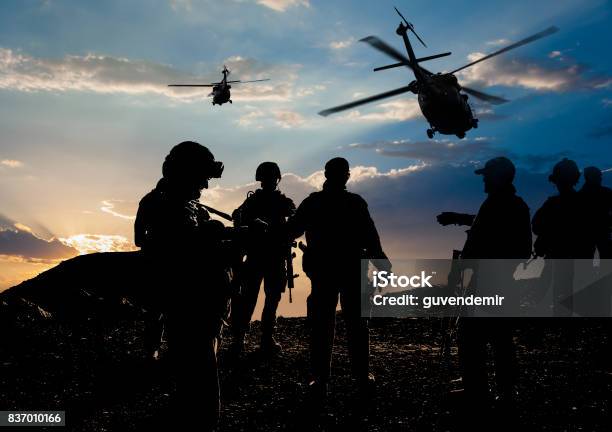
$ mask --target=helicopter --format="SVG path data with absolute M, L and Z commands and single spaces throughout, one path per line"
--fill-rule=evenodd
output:
M 219 82 L 207 84 L 169 84 L 168 87 L 212 87 L 212 91 L 208 96 L 213 98 L 212 103 L 213 105 L 222 105 L 227 102 L 232 103 L 230 91 L 231 87 L 230 83 L 251 83 L 256 82 L 269 81 L 270 78 L 247 81 L 236 80 L 232 81 L 228 81 L 227 79 L 231 72 L 225 65 L 222 71 L 223 79 Z
M 435 74 L 419 65 L 423 62 L 451 55 L 451 51 L 425 57 L 417 58 L 408 37 L 408 31 L 412 32 L 423 46 L 427 47 L 425 43 L 416 32 L 412 23 L 408 22 L 396 7 L 395 9 L 402 20 L 396 30 L 397 34 L 402 37 L 408 56 L 408 58 L 380 39 L 375 36 L 369 36 L 359 40 L 366 43 L 397 61 L 397 63 L 375 68 L 374 72 L 404 66 L 412 70 L 415 79 L 406 86 L 321 111 L 320 115 L 325 116 L 386 98 L 409 92 L 416 94 L 421 111 L 430 125 L 426 132 L 429 139 L 433 138 L 436 133 L 448 135 L 455 135 L 460 139 L 464 138 L 467 131 L 478 126 L 478 120 L 474 115 L 468 101 L 468 94 L 476 98 L 492 104 L 502 104 L 508 102 L 506 99 L 479 91 L 459 84 L 455 73 L 488 59 L 557 32 L 559 28 L 552 26 L 531 36 L 514 43 L 449 72 Z

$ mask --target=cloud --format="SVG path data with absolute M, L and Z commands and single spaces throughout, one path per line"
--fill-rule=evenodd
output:
M 490 86 L 499 85 L 511 87 L 521 87 L 534 90 L 558 92 L 564 92 L 583 89 L 596 89 L 609 87 L 612 83 L 612 78 L 605 76 L 592 76 L 586 66 L 566 60 L 559 62 L 551 62 L 551 60 L 538 60 L 522 58 L 515 58 L 501 55 L 479 63 L 458 73 L 461 82 L 467 85 Z M 468 55 L 468 61 L 474 61 L 486 55 L 478 52 Z
M 78 254 L 77 250 L 64 244 L 58 239 L 45 240 L 37 237 L 29 227 L 19 223 L 13 223 L 11 227 L 6 224 L 8 218 L 3 218 L 1 222 L 3 226 L 0 229 L 0 255 L 2 255 L 4 260 L 16 260 L 22 262 L 47 262 L 60 260 L 70 258 Z
M 237 121 L 238 125 L 245 127 L 254 126 L 260 130 L 263 126 L 257 123 L 258 119 L 259 119 L 265 116 L 264 111 L 256 109 L 253 110 L 239 117 Z
M 4 159 L 0 161 L 0 165 L 5 166 L 11 168 L 20 168 L 24 166 L 24 163 L 18 160 L 8 159 Z
M 177 100 L 190 101 L 200 100 L 207 95 L 209 89 L 195 88 L 173 88 L 166 85 L 173 83 L 208 83 L 212 80 L 217 81 L 218 76 L 199 76 L 178 70 L 170 65 L 155 63 L 150 61 L 94 54 L 88 54 L 84 56 L 68 55 L 60 59 L 48 59 L 38 58 L 16 51 L 0 47 L 0 88 L 29 92 L 38 91 L 51 91 L 55 92 L 78 91 L 112 94 L 120 93 L 132 95 L 150 94 L 163 96 Z M 240 56 L 234 56 L 225 60 L 225 64 L 242 80 L 256 79 L 274 77 L 274 81 L 242 86 L 237 84 L 232 90 L 232 100 L 266 101 L 287 101 L 293 97 L 293 85 L 297 77 L 298 65 L 273 65 Z
M 292 7 L 299 7 L 297 6 L 306 7 L 310 7 L 310 3 L 309 0 L 256 0 L 257 4 L 264 6 L 278 12 L 284 12 L 288 9 Z
M 180 9 L 183 9 L 188 12 L 192 11 L 193 5 L 192 0 L 170 0 L 170 5 L 172 9 L 176 11 Z
M 501 46 L 510 44 L 510 42 L 509 40 L 504 38 L 502 38 L 498 39 L 489 41 L 486 42 L 486 45 L 493 46 Z
M 119 218 L 131 221 L 135 219 L 135 215 L 137 208 L 137 204 L 135 201 L 115 200 L 104 200 L 100 209 L 101 211 L 112 215 Z
M 352 45 L 355 41 L 355 37 L 350 37 L 350 38 L 343 40 L 333 41 L 329 43 L 329 48 L 333 50 L 341 50 L 347 48 Z
M 296 90 L 296 96 L 299 97 L 303 97 L 310 96 L 316 93 L 324 90 L 327 88 L 326 86 L 321 84 L 311 86 L 301 87 Z
M 370 111 L 363 113 L 359 110 L 351 110 L 346 114 L 333 117 L 338 121 L 359 122 L 363 121 L 372 122 L 397 122 L 410 120 L 423 117 L 417 100 L 413 98 L 405 98 L 379 104 L 375 106 L 374 111 Z
M 304 7 L 309 8 L 310 4 L 309 0 L 249 0 L 253 3 L 281 13 L 286 11 L 291 8 L 298 7 Z M 170 6 L 175 11 L 183 10 L 187 12 L 192 12 L 194 9 L 194 0 L 170 0 Z M 206 8 L 210 6 L 208 1 L 201 1 L 201 7 Z M 236 3 L 241 3 L 245 0 L 232 0 Z
M 548 57 L 552 59 L 552 58 L 556 58 L 561 56 L 562 55 L 561 51 L 557 50 L 554 50 L 548 54 Z
M 444 139 L 422 141 L 400 140 L 391 140 L 366 143 L 352 143 L 347 147 L 353 149 L 368 149 L 373 150 L 378 154 L 391 157 L 404 158 L 424 163 L 428 165 L 471 165 L 482 163 L 491 158 L 499 156 L 505 156 L 526 168 L 533 171 L 547 170 L 553 164 L 564 157 L 572 156 L 567 152 L 559 152 L 551 154 L 519 154 L 505 148 L 494 145 L 494 140 L 486 137 L 476 137 L 478 138 L 455 141 Z
M 119 252 L 132 251 L 136 249 L 132 242 L 125 237 L 120 235 L 92 234 L 79 234 L 59 239 L 62 243 L 78 251 L 79 254 L 85 254 L 99 252 Z
M 290 111 L 276 111 L 275 113 L 276 123 L 281 127 L 287 129 L 298 127 L 305 123 L 305 118 L 300 114 L 296 112 Z
M 296 94 L 295 83 L 298 77 L 298 72 L 301 68 L 300 64 L 274 65 L 251 58 L 240 56 L 232 56 L 224 60 L 224 64 L 231 70 L 233 79 L 249 80 L 271 78 L 271 81 L 245 85 L 237 84 L 232 87 L 232 100 L 255 101 L 262 101 L 260 100 L 282 102 L 289 101 L 298 95 Z
M 460 248 L 465 240 L 464 229 L 439 226 L 434 217 L 442 211 L 476 212 L 484 198 L 482 178 L 474 174 L 474 164 L 456 165 L 443 163 L 429 164 L 419 162 L 408 164 L 402 168 L 382 171 L 372 166 L 352 166 L 348 190 L 361 194 L 366 199 L 382 239 L 384 248 L 394 258 L 449 258 L 453 248 Z M 517 174 L 517 188 L 533 210 L 539 207 L 551 190 L 546 175 L 519 168 Z M 281 178 L 280 189 L 298 205 L 309 194 L 321 188 L 324 180 L 323 170 L 304 176 L 288 173 Z M 251 183 L 231 188 L 216 187 L 204 192 L 203 201 L 229 213 L 243 202 L 248 192 L 257 188 L 258 184 Z

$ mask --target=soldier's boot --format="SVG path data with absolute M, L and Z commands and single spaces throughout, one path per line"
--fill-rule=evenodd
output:
M 365 396 L 371 396 L 375 395 L 376 391 L 376 381 L 375 377 L 372 373 L 368 373 L 368 375 L 358 380 L 358 389 L 361 394 Z
M 282 351 L 282 347 L 274 338 L 274 334 L 276 322 L 276 312 L 280 296 L 272 293 L 267 293 L 263 311 L 262 314 L 262 333 L 260 349 L 264 353 L 273 355 Z
M 245 349 L 244 334 L 238 335 L 234 334 L 229 350 L 230 357 L 235 360 L 240 358 L 243 354 Z
M 325 404 L 327 397 L 328 389 L 327 382 L 323 381 L 319 379 L 313 379 L 308 383 L 307 394 L 307 406 L 312 412 L 314 414 L 322 410 Z
M 262 322 L 262 334 L 260 346 L 261 351 L 267 354 L 273 355 L 277 354 L 282 351 L 282 347 L 275 339 L 273 335 L 274 333 L 274 322 Z

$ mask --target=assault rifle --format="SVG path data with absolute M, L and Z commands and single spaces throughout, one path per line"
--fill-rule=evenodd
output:
M 287 286 L 289 290 L 289 302 L 292 303 L 292 290 L 294 287 L 294 279 L 300 276 L 298 274 L 294 274 L 293 264 L 293 260 L 296 256 L 296 253 L 292 251 L 292 248 L 297 246 L 297 243 L 294 241 L 289 241 L 288 244 L 286 260 L 286 266 Z

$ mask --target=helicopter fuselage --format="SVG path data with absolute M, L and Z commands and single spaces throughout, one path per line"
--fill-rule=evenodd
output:
M 453 75 L 446 75 L 438 74 L 425 78 L 418 83 L 418 103 L 423 114 L 429 123 L 431 128 L 431 134 L 428 130 L 428 136 L 436 132 L 449 135 L 456 135 L 461 138 L 464 137 L 466 132 L 477 126 L 477 119 L 474 118 L 472 110 L 468 102 L 468 96 L 460 92 L 461 89 L 456 79 Z
M 226 85 L 220 84 L 221 85 L 214 86 L 212 90 L 213 101 L 212 102 L 213 105 L 221 105 L 228 102 L 231 102 L 231 85 L 225 84 Z

